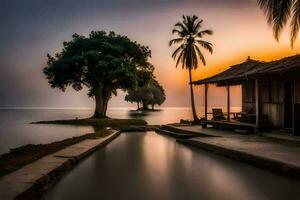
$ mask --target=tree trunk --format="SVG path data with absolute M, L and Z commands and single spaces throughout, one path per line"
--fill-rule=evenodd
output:
M 142 102 L 143 110 L 148 110 L 148 104 L 147 104 L 144 102 Z
M 152 110 L 154 110 L 154 104 L 152 104 Z
M 93 117 L 96 118 L 106 118 L 106 113 L 108 100 L 103 94 L 103 90 L 104 89 L 100 88 L 96 90 L 95 94 L 94 98 L 95 96 L 95 111 Z
M 140 107 L 139 102 L 137 100 L 137 108 L 139 111 Z
M 106 114 L 108 105 L 108 102 L 110 98 L 110 96 L 104 96 L 104 109 L 103 107 L 104 112 L 104 116 L 107 118 Z
M 191 69 L 189 69 L 189 73 L 190 85 L 191 101 L 192 112 L 194 121 L 199 121 L 199 119 L 197 115 L 195 106 L 194 97 L 193 89 L 192 80 L 192 76 Z

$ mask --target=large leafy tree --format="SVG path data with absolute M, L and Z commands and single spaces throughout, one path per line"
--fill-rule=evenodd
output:
M 154 106 L 157 105 L 161 105 L 165 100 L 166 99 L 164 90 L 163 88 L 154 77 L 145 85 L 140 87 L 139 87 L 134 90 L 129 90 L 126 96 L 125 95 L 125 100 L 132 103 L 137 103 L 138 110 L 139 109 L 148 110 L 150 105 L 152 106 L 152 110 L 154 110 Z
M 48 55 L 48 59 L 47 66 L 43 69 L 45 74 L 51 87 L 61 89 L 63 92 L 68 86 L 72 86 L 77 91 L 81 90 L 84 86 L 88 88 L 88 96 L 94 98 L 96 103 L 95 110 L 93 117 L 98 118 L 102 118 L 106 117 L 106 113 L 108 102 L 112 95 L 116 95 L 117 89 L 128 90 L 134 89 L 139 84 L 143 84 L 142 80 L 146 80 L 151 77 L 144 74 L 150 74 L 153 66 L 148 63 L 148 59 L 151 55 L 149 48 L 132 41 L 128 37 L 115 34 L 114 32 L 107 33 L 103 31 L 92 31 L 88 37 L 78 35 L 74 34 L 71 41 L 63 43 L 63 50 L 54 56 Z
M 275 39 L 278 41 L 281 33 L 283 29 L 287 24 L 290 19 L 291 32 L 290 35 L 291 45 L 293 46 L 295 41 L 297 38 L 299 30 L 300 22 L 300 0 L 257 0 L 259 5 L 263 11 L 264 11 L 267 18 L 268 23 L 272 26 Z
M 203 65 L 206 65 L 206 61 L 204 56 L 201 50 L 203 48 L 211 53 L 213 52 L 212 44 L 202 39 L 206 35 L 212 35 L 214 31 L 210 30 L 203 30 L 202 27 L 203 20 L 199 20 L 197 16 L 193 15 L 191 16 L 187 16 L 183 15 L 183 22 L 177 22 L 174 27 L 172 33 L 177 35 L 177 37 L 169 41 L 170 46 L 174 45 L 178 45 L 178 46 L 172 55 L 172 59 L 177 59 L 176 68 L 180 63 L 183 69 L 187 69 L 189 72 L 189 79 L 191 98 L 191 102 L 192 110 L 194 121 L 197 121 L 198 119 L 195 107 L 192 80 L 192 72 L 190 71 L 197 69 L 199 62 L 199 58 Z

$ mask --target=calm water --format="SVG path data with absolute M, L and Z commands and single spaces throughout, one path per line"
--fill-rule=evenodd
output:
M 74 136 L 78 136 L 87 133 L 95 132 L 94 131 L 93 127 L 85 126 L 57 125 L 45 125 L 29 124 L 30 122 L 46 120 L 66 119 L 83 118 L 90 117 L 94 110 L 84 109 L 17 109 L 0 109 L 0 154 L 8 152 L 10 148 L 15 148 L 29 143 L 33 144 L 46 143 L 57 141 Z M 191 112 L 189 108 L 181 107 L 177 108 L 164 108 L 160 111 L 152 112 L 142 112 L 134 111 L 129 108 L 117 108 L 108 110 L 108 116 L 112 118 L 140 118 L 146 120 L 150 124 L 164 124 L 178 122 L 182 119 L 191 119 Z M 200 117 L 203 109 L 199 108 L 199 115 Z M 239 109 L 238 107 L 233 109 Z
M 177 143 L 172 139 L 161 136 L 151 132 L 145 133 L 142 132 L 138 133 L 122 133 L 121 136 L 104 148 L 96 152 L 90 156 L 64 177 L 45 195 L 44 199 L 49 200 L 105 199 L 110 200 L 116 199 L 145 200 L 161 199 L 166 200 L 186 200 L 201 199 L 205 200 L 216 199 L 228 200 L 245 199 L 249 200 L 280 199 L 284 200 L 291 199 L 299 199 L 300 193 L 300 182 L 281 176 L 207 152 Z

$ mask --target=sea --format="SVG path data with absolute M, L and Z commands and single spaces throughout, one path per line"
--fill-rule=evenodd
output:
M 68 138 L 94 132 L 94 128 L 91 126 L 57 125 L 51 124 L 31 124 L 31 122 L 50 120 L 67 119 L 84 118 L 91 117 L 93 113 L 93 109 L 85 108 L 0 108 L 0 155 L 8 152 L 12 149 L 28 144 L 44 144 L 62 140 Z M 160 107 L 157 111 L 149 112 L 136 111 L 135 108 L 108 108 L 107 115 L 111 118 L 137 118 L 146 120 L 148 124 L 157 125 L 179 122 L 181 120 L 179 119 L 192 120 L 191 107 Z M 203 116 L 204 107 L 199 107 L 197 110 L 199 117 Z M 233 107 L 232 111 L 239 111 L 240 107 Z

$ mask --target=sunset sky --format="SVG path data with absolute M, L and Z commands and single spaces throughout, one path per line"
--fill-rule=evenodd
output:
M 187 71 L 175 68 L 175 63 L 171 58 L 172 48 L 168 47 L 168 42 L 172 37 L 171 31 L 174 24 L 181 19 L 182 14 L 195 14 L 204 20 L 203 27 L 214 30 L 214 35 L 205 38 L 215 45 L 213 55 L 206 54 L 207 66 L 200 65 L 198 70 L 193 72 L 195 80 L 215 74 L 224 70 L 229 66 L 243 61 L 250 55 L 252 59 L 265 60 L 278 59 L 299 52 L 300 42 L 297 41 L 294 49 L 290 49 L 288 28 L 283 34 L 279 43 L 274 40 L 271 29 L 267 24 L 262 12 L 257 5 L 256 0 L 28 0 L 24 1 L 16 0 L 0 0 L 0 84 L 0 107 L 17 106 L 44 107 L 94 107 L 94 102 L 86 96 L 86 91 L 76 92 L 70 88 L 64 93 L 56 89 L 51 89 L 42 73 L 42 68 L 46 65 L 46 53 L 53 54 L 61 50 L 63 41 L 70 40 L 73 33 L 87 35 L 92 30 L 112 30 L 119 34 L 123 34 L 140 43 L 149 46 L 152 51 L 151 61 L 156 68 L 155 75 L 166 91 L 167 99 L 164 106 L 188 106 L 190 102 L 189 96 Z M 209 95 L 211 105 L 221 106 L 226 104 L 224 90 L 211 87 Z M 124 95 L 121 91 L 118 96 L 112 99 L 110 106 L 118 107 L 131 105 L 123 101 Z M 231 105 L 238 106 L 240 102 L 239 93 L 239 88 L 233 88 L 234 99 Z M 197 104 L 201 105 L 203 101 L 202 92 L 203 88 L 196 87 Z

